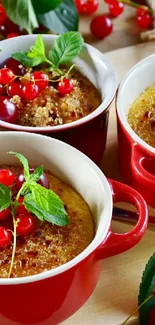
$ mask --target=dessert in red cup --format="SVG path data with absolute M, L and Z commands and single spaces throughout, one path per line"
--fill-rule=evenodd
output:
M 34 169 L 40 165 L 44 165 L 44 170 L 49 172 L 71 188 L 83 199 L 89 208 L 93 217 L 95 228 L 95 233 L 87 247 L 71 260 L 52 269 L 45 270 L 34 275 L 6 278 L 0 278 L 0 288 L 1 292 L 0 305 L 0 323 L 4 325 L 29 324 L 46 325 L 57 324 L 66 319 L 78 310 L 86 301 L 92 293 L 97 283 L 99 276 L 101 267 L 101 263 L 104 258 L 123 252 L 137 244 L 144 234 L 147 227 L 148 217 L 148 213 L 146 203 L 140 194 L 128 186 L 112 180 L 107 180 L 98 167 L 88 158 L 80 152 L 72 147 L 62 142 L 52 138 L 40 135 L 20 132 L 20 138 L 18 132 L 1 132 L 0 153 L 0 166 L 16 166 L 17 160 L 13 154 L 7 154 L 10 150 L 14 152 L 19 152 L 27 158 L 30 166 L 33 166 L 32 173 L 25 174 L 25 178 L 29 184 L 31 193 L 24 191 L 24 205 L 26 195 L 30 200 L 33 195 L 34 178 L 38 182 L 38 177 L 36 178 L 40 169 L 36 172 L 34 177 Z M 112 217 L 113 203 L 119 201 L 130 202 L 138 208 L 139 216 L 137 223 L 130 232 L 123 234 L 114 233 L 111 229 L 111 221 Z M 10 186 L 14 181 L 11 173 L 8 173 L 7 182 Z M 21 181 L 21 173 L 17 179 Z M 1 176 L 3 181 L 4 171 Z M 39 183 L 36 188 L 40 188 Z M 23 205 L 23 201 L 18 203 Z

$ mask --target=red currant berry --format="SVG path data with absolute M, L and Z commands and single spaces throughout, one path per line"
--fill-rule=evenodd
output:
M 8 17 L 7 16 L 4 8 L 0 3 L 0 25 L 2 25 L 4 20 Z
M 19 34 L 17 33 L 10 33 L 7 35 L 7 39 L 12 38 L 19 36 Z
M 144 6 L 140 6 L 142 7 L 138 7 L 136 10 L 136 14 L 138 18 L 138 16 L 146 15 L 148 12 L 148 8 Z
M 10 216 L 10 210 L 11 209 L 8 208 L 4 209 L 4 210 L 0 212 L 0 221 L 5 220 Z
M 38 89 L 43 90 L 47 85 L 48 87 L 49 82 L 49 78 L 47 74 L 43 72 L 39 71 L 37 71 L 33 73 L 32 76 L 32 80 L 36 82 L 34 83 L 40 88 Z
M 3 247 L 9 244 L 11 240 L 11 233 L 4 227 L 0 227 L 0 247 Z
M 10 58 L 6 60 L 3 64 L 3 65 L 4 68 L 8 68 L 12 70 L 15 75 L 21 75 L 23 76 L 26 72 L 26 70 L 24 66 L 19 62 L 12 58 Z
M 39 96 L 39 87 L 35 84 L 33 82 L 29 82 L 25 84 L 22 89 L 22 96 L 26 101 L 30 101 L 33 100 Z
M 66 78 L 62 79 L 58 84 L 58 90 L 60 94 L 61 95 L 63 96 L 68 94 L 72 92 L 70 91 L 72 91 L 74 87 L 72 81 L 70 79 Z
M 90 27 L 92 34 L 99 39 L 102 39 L 109 35 L 112 31 L 113 30 L 113 26 L 111 21 L 108 17 L 104 15 L 99 15 L 101 16 L 96 16 L 92 21 Z
M 0 33 L 5 36 L 9 35 L 8 34 L 13 32 L 18 33 L 18 26 L 12 22 L 9 18 L 5 18 L 3 22 L 1 26 L 0 24 Z
M 0 96 L 6 95 L 6 90 L 4 86 L 4 84 L 3 86 L 0 82 Z
M 35 217 L 34 219 L 30 213 L 25 214 L 27 215 L 19 215 L 16 217 L 17 223 L 18 221 L 17 228 L 17 233 L 20 235 L 27 235 L 31 233 L 35 227 Z
M 0 71 L 0 83 L 4 84 L 4 85 L 8 84 L 12 79 L 13 81 L 14 76 L 15 78 L 13 71 L 8 68 L 2 68 Z
M 77 9 L 77 11 L 81 14 L 92 14 L 97 10 L 99 5 L 98 0 L 75 0 L 76 5 Z
M 9 100 L 9 97 L 1 96 L 0 99 L 0 120 L 5 121 L 3 122 L 14 123 L 17 121 L 18 115 L 18 110 L 16 105 Z
M 24 204 L 21 203 L 24 201 L 24 197 L 20 197 L 18 201 L 19 205 L 20 204 L 17 208 L 17 215 L 25 215 L 29 214 L 29 212 L 26 208 Z
M 153 19 L 152 15 L 148 13 L 147 13 L 144 15 L 138 16 L 137 19 L 137 24 L 138 24 L 140 28 L 146 29 L 152 27 Z
M 105 3 L 110 4 L 115 3 L 117 1 L 115 0 L 104 0 Z
M 112 16 L 115 17 L 119 16 L 124 10 L 124 4 L 120 2 L 114 1 L 116 2 L 111 3 L 109 6 L 109 11 Z
M 16 81 L 12 81 L 9 85 L 7 91 L 8 95 L 11 97 L 15 95 L 17 95 L 21 97 L 22 92 L 21 91 L 22 87 L 20 83 Z
M 7 169 L 0 169 L 0 183 L 6 186 L 10 186 L 13 185 L 15 178 L 14 174 L 11 170 Z
M 49 183 L 48 179 L 45 173 L 43 173 L 40 178 L 40 179 L 37 183 L 46 188 L 49 189 L 50 186 Z M 17 177 L 16 182 L 16 186 L 18 190 L 19 190 L 25 181 L 24 174 L 24 173 L 22 170 L 21 172 Z M 31 175 L 34 171 L 34 168 L 30 168 L 29 171 Z

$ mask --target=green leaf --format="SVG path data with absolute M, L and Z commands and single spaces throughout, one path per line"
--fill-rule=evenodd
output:
M 19 52 L 17 52 L 13 54 L 12 55 L 13 58 L 23 64 L 27 67 L 33 67 L 38 65 L 40 61 L 40 59 L 38 60 L 37 56 L 36 58 L 32 58 L 28 57 L 28 52 L 22 51 Z
M 20 26 L 21 26 L 29 32 L 27 33 L 32 33 L 32 32 L 35 28 L 39 27 L 35 12 L 33 7 L 32 4 L 31 0 L 2 0 L 2 3 L 4 7 L 8 17 L 16 24 Z
M 44 215 L 45 215 L 44 211 L 41 210 L 36 204 L 32 197 L 32 194 L 27 194 L 26 196 L 25 194 L 24 200 L 24 204 L 28 211 L 32 212 L 36 216 L 42 221 L 44 220 Z
M 69 62 L 75 58 L 81 51 L 84 43 L 84 41 L 80 33 L 78 32 L 69 32 L 59 36 L 55 41 L 53 48 L 51 49 L 49 53 L 49 57 L 53 64 L 57 67 L 61 64 L 63 64 Z
M 22 164 L 24 168 L 24 176 L 27 181 L 30 177 L 29 168 L 28 161 L 22 154 L 14 152 L 8 152 L 9 154 L 14 155 L 19 159 Z
M 64 205 L 59 196 L 55 194 L 52 190 L 49 190 L 44 188 L 40 185 L 36 183 L 31 183 L 30 182 L 29 187 L 30 188 L 32 193 L 32 197 L 35 203 L 40 210 L 44 212 L 44 219 L 52 223 L 60 226 L 64 226 L 68 224 L 69 223 L 69 219 L 67 214 L 64 208 Z
M 39 181 L 40 178 L 43 173 L 43 166 L 39 166 L 39 168 L 38 166 L 30 176 L 30 180 L 32 181 L 36 181 L 35 182 Z
M 63 1 L 61 0 L 32 0 L 32 3 L 36 13 L 41 13 L 39 14 L 45 13 L 54 9 L 59 6 L 59 4 Z
M 10 189 L 4 185 L 0 183 L 0 211 L 1 211 L 9 207 L 11 203 L 11 201 L 12 193 Z
M 77 12 L 74 0 L 64 0 L 56 9 L 45 14 L 41 14 L 37 16 L 39 22 L 50 30 L 58 34 L 61 34 L 65 32 L 72 31 L 76 31 L 78 30 L 79 16 Z
M 30 50 L 31 51 L 27 53 L 29 54 L 27 54 L 29 58 L 36 59 L 37 57 L 37 65 L 43 63 L 45 60 L 46 62 L 45 47 L 42 35 L 38 35 L 38 37 L 37 38 L 34 46 L 31 46 Z

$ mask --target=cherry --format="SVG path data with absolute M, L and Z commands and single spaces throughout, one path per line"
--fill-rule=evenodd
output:
M 19 205 L 20 204 L 17 208 L 17 212 L 16 210 L 17 215 L 27 215 L 29 212 L 26 208 L 24 204 L 21 203 L 24 201 L 24 197 L 21 196 L 18 201 Z
M 17 33 L 10 33 L 8 34 L 7 35 L 7 39 L 12 38 L 19 36 L 19 34 Z
M 21 84 L 17 81 L 12 81 L 9 85 L 7 91 L 8 95 L 12 97 L 12 96 L 17 95 L 21 97 L 22 93 L 22 88 Z
M 109 5 L 109 11 L 112 16 L 115 17 L 119 16 L 124 10 L 124 4 L 120 2 L 114 1 L 116 2 L 114 2 L 110 4 Z
M 46 188 L 49 189 L 49 182 L 47 177 L 45 173 L 43 173 L 40 178 L 40 179 L 37 183 Z M 25 181 L 23 169 L 20 174 L 17 177 L 16 181 L 16 185 L 18 190 L 20 189 L 24 182 Z M 30 168 L 29 170 L 31 175 L 34 171 L 34 168 Z
M 73 84 L 71 80 L 67 78 L 65 78 L 61 80 L 58 84 L 58 90 L 60 94 L 61 95 L 63 96 L 68 94 L 72 92 L 70 91 L 72 91 L 74 87 L 73 88 Z
M 21 75 L 23 76 L 26 72 L 26 70 L 24 66 L 19 62 L 12 58 L 10 58 L 6 60 L 3 64 L 3 65 L 4 68 L 8 68 L 12 70 L 15 75 Z
M 137 23 L 139 26 L 139 27 L 144 29 L 149 28 L 152 26 L 153 19 L 152 15 L 146 12 L 146 14 L 144 14 L 137 16 Z
M 3 86 L 0 82 L 0 96 L 7 94 L 6 93 L 6 91 L 4 90 L 6 90 L 4 86 L 4 84 Z
M 13 185 L 15 178 L 14 174 L 11 170 L 7 169 L 0 169 L 0 183 L 6 186 L 10 186 Z
M 17 226 L 17 233 L 20 235 L 27 235 L 31 233 L 35 227 L 35 220 L 30 213 L 28 213 L 24 215 L 17 215 L 16 219 L 18 223 Z
M 99 5 L 98 0 L 75 0 L 76 5 L 77 9 L 77 11 L 81 14 L 91 14 L 95 12 L 98 8 Z
M 100 16 L 96 16 L 92 21 L 90 27 L 92 34 L 96 37 L 100 39 L 102 39 L 109 35 L 112 31 L 113 30 L 113 26 L 111 21 L 107 16 L 103 15 L 98 15 Z
M 8 84 L 12 79 L 13 81 L 14 76 L 15 78 L 13 71 L 8 68 L 4 68 L 0 69 L 0 83 L 4 84 L 4 85 Z
M 0 33 L 5 36 L 9 35 L 8 34 L 13 32 L 18 33 L 18 26 L 12 22 L 9 18 L 5 18 L 3 22 L 0 26 Z
M 30 101 L 38 97 L 39 93 L 39 89 L 38 85 L 37 85 L 32 82 L 29 82 L 25 84 L 22 89 L 22 96 L 26 101 Z
M 4 227 L 0 227 L 0 247 L 3 247 L 9 244 L 11 240 L 11 233 Z
M 9 97 L 3 96 L 1 96 L 0 99 L 0 120 L 5 121 L 3 122 L 14 123 L 17 121 L 18 115 L 18 110 L 16 105 L 9 100 Z
M 10 215 L 10 210 L 11 209 L 8 208 L 4 209 L 4 210 L 0 212 L 0 222 L 2 220 L 6 220 Z
M 43 90 L 47 85 L 48 87 L 49 82 L 49 78 L 47 74 L 43 72 L 39 71 L 37 71 L 33 73 L 32 76 L 32 80 L 36 82 L 34 83 L 40 88 L 38 89 Z

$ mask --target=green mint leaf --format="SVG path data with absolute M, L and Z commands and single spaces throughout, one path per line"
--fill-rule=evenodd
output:
M 32 3 L 36 13 L 41 13 L 39 14 L 45 13 L 54 9 L 59 6 L 59 4 L 63 1 L 61 0 L 32 0 Z
M 14 152 L 8 152 L 9 154 L 14 155 L 19 159 L 22 164 L 24 168 L 24 176 L 26 180 L 28 180 L 30 176 L 29 169 L 28 161 L 22 154 Z
M 28 57 L 28 53 L 30 52 L 22 51 L 18 51 L 20 52 L 13 53 L 12 56 L 13 58 L 21 63 L 27 67 L 32 67 L 36 66 L 40 64 L 40 58 L 39 61 L 37 57 L 33 58 Z
M 32 197 L 32 194 L 28 193 L 30 194 L 25 195 L 24 200 L 24 204 L 27 210 L 31 212 L 37 216 L 42 222 L 44 219 L 45 212 L 40 209 L 36 204 Z
M 33 173 L 30 175 L 30 179 L 31 181 L 35 181 L 35 182 L 39 181 L 40 178 L 43 173 L 43 169 L 44 171 L 43 166 L 39 166 L 39 167 L 35 169 Z
M 9 207 L 11 203 L 11 201 L 12 193 L 10 189 L 4 185 L 0 183 L 0 212 L 5 209 Z
M 49 53 L 49 57 L 53 64 L 57 67 L 61 64 L 63 64 L 71 61 L 81 52 L 84 42 L 83 38 L 79 32 L 69 32 L 59 36 L 55 41 L 53 48 L 51 49 Z
M 79 16 L 77 12 L 77 11 L 74 0 L 64 0 L 56 9 L 49 12 L 45 14 L 39 14 L 37 17 L 39 22 L 50 30 L 58 34 L 61 34 L 70 31 L 76 31 L 78 30 Z
M 30 51 L 29 53 L 28 51 L 28 57 L 34 59 L 34 58 L 38 60 L 38 64 L 40 64 L 44 62 L 45 60 L 46 62 L 45 47 L 42 35 L 38 35 L 38 37 L 37 38 L 34 46 L 31 46 Z
M 40 185 L 36 183 L 31 182 L 29 185 L 29 189 L 30 188 L 32 193 L 32 197 L 35 203 L 38 207 L 38 208 L 44 212 L 44 219 L 53 224 L 61 226 L 64 226 L 69 224 L 69 219 L 67 214 L 64 208 L 64 205 L 59 196 L 55 194 L 52 190 L 49 190 L 44 188 Z
M 7 16 L 16 24 L 23 27 L 28 33 L 32 33 L 35 28 L 39 27 L 35 12 L 32 4 L 31 0 L 2 0 L 2 3 L 5 9 Z

